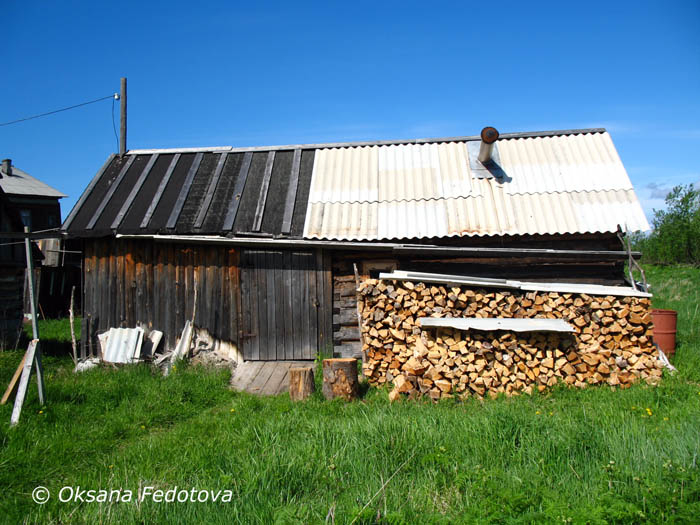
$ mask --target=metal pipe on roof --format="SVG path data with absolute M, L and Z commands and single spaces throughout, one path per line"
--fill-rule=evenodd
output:
M 499 138 L 499 133 L 494 127 L 484 127 L 481 132 L 481 142 L 478 159 L 482 164 L 486 164 L 492 161 L 492 155 L 495 141 Z

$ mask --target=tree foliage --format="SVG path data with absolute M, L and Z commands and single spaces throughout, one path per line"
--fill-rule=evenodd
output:
M 675 186 L 666 197 L 665 201 L 667 206 L 667 210 L 654 210 L 654 216 L 652 220 L 653 230 L 648 236 L 638 235 L 632 239 L 636 249 L 641 251 L 645 262 L 664 264 L 676 264 L 680 263 L 700 265 L 700 191 L 691 184 Z

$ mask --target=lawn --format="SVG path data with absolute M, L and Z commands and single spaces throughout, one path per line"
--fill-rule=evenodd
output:
M 679 311 L 679 347 L 673 360 L 680 371 L 653 388 L 642 384 L 622 391 L 604 387 L 576 390 L 560 387 L 542 394 L 481 402 L 387 402 L 387 392 L 371 389 L 361 402 L 324 401 L 318 396 L 305 403 L 291 403 L 287 396 L 260 398 L 227 390 L 228 373 L 181 365 L 166 379 L 144 365 L 117 369 L 103 368 L 76 375 L 69 357 L 45 357 L 48 405 L 40 408 L 33 383 L 18 427 L 8 427 L 11 405 L 0 407 L 0 515 L 7 515 L 6 522 L 107 523 L 348 523 L 582 523 L 697 522 L 700 515 L 700 478 L 697 467 L 700 448 L 700 398 L 699 269 L 648 267 L 647 276 L 655 291 L 654 305 Z M 158 503 L 151 500 L 123 502 L 59 502 L 58 493 L 68 485 L 86 489 L 172 490 L 230 490 L 231 502 Z M 20 352 L 0 352 L 0 379 L 5 386 L 22 356 Z M 48 488 L 52 497 L 44 506 L 32 503 L 31 493 L 38 484 Z

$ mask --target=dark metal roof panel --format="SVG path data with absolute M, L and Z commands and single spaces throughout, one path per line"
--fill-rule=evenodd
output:
M 77 236 L 101 236 L 113 234 L 154 234 L 250 235 L 255 225 L 256 211 L 263 210 L 258 235 L 267 236 L 300 237 L 303 231 L 314 151 L 302 151 L 297 189 L 290 192 L 296 195 L 290 233 L 282 233 L 283 218 L 290 185 L 294 154 L 294 150 L 277 150 L 275 154 L 266 199 L 261 199 L 266 167 L 270 154 L 266 151 L 250 152 L 251 160 L 247 174 L 243 173 L 246 152 L 206 151 L 185 153 L 165 152 L 129 154 L 112 158 L 103 172 L 99 173 L 86 192 L 71 222 L 66 224 L 67 233 Z M 238 206 L 232 228 L 226 232 L 226 219 L 237 202 Z M 190 176 L 198 155 L 202 160 Z M 180 209 L 178 202 L 181 195 L 185 197 Z M 242 191 L 239 200 L 233 193 L 237 191 Z M 169 219 L 175 227 L 168 227 Z
M 94 186 L 85 191 L 90 193 L 75 212 L 74 218 L 68 225 L 68 231 L 73 232 L 85 232 L 87 226 L 97 210 L 100 204 L 114 182 L 121 170 L 128 160 L 127 156 L 121 157 L 115 156 L 105 170 L 96 175 L 97 180 Z

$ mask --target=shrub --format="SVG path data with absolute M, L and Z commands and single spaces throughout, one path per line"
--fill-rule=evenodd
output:
M 642 252 L 644 262 L 648 263 L 669 264 L 676 264 L 680 263 L 696 265 L 700 265 L 700 191 L 690 184 L 676 186 L 666 197 L 667 210 L 654 210 L 654 216 L 652 220 L 653 230 L 649 235 L 637 234 L 631 238 L 635 249 Z

